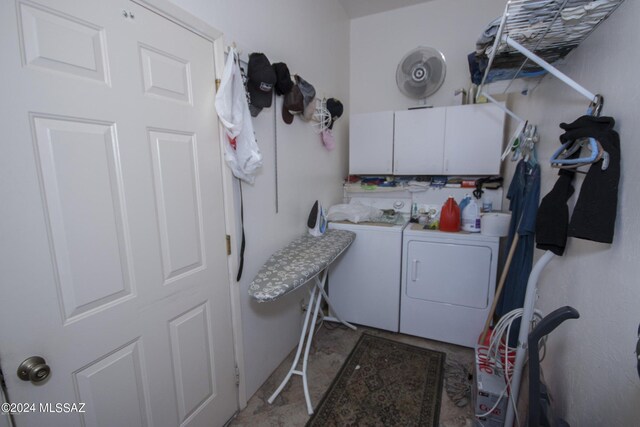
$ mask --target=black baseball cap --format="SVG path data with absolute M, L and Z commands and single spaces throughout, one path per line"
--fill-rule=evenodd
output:
M 255 117 L 263 108 L 267 108 L 271 106 L 272 102 L 272 94 L 274 86 L 276 82 L 276 74 L 269 61 L 264 53 L 250 53 L 249 58 L 247 76 L 247 87 L 250 97 L 250 103 L 252 107 L 252 116 L 255 111 Z
M 334 123 L 343 113 L 344 108 L 342 102 L 334 98 L 329 98 L 326 102 L 326 107 L 331 117 L 331 118 L 327 128 L 332 129 Z
M 277 79 L 274 87 L 277 95 L 285 95 L 290 92 L 293 86 L 293 82 L 291 78 L 290 72 L 287 65 L 282 62 L 272 64 Z

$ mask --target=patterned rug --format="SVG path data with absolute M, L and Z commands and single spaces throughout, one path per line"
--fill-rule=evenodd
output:
M 445 354 L 364 333 L 361 337 L 350 354 L 306 426 L 417 426 L 434 427 L 438 426 L 442 389 Z

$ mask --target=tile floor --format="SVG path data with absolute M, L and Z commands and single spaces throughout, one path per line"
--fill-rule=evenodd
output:
M 471 349 L 410 336 L 363 327 L 355 331 L 331 323 L 332 330 L 322 326 L 314 337 L 309 357 L 308 380 L 312 404 L 317 405 L 357 341 L 363 331 L 421 347 L 442 351 L 446 353 L 447 361 L 456 360 L 471 370 L 473 366 L 473 353 Z M 280 365 L 249 401 L 247 406 L 229 425 L 238 427 L 273 426 L 304 426 L 309 418 L 306 408 L 301 376 L 295 375 L 271 406 L 267 403 L 267 399 L 280 383 L 288 371 L 295 355 L 295 348 L 284 362 Z M 473 410 L 470 403 L 462 408 L 456 407 L 443 389 L 440 417 L 440 427 L 472 427 Z

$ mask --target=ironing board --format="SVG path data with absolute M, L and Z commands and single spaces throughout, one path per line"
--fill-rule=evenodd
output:
M 338 256 L 348 248 L 355 238 L 355 233 L 351 231 L 330 229 L 318 237 L 307 235 L 300 237 L 272 255 L 259 271 L 249 286 L 249 295 L 259 302 L 266 302 L 275 300 L 301 287 L 313 279 L 313 285 L 310 291 L 310 296 L 296 354 L 290 370 L 280 385 L 267 401 L 271 404 L 283 389 L 294 374 L 302 376 L 304 393 L 309 415 L 313 414 L 307 379 L 307 368 L 308 356 L 322 299 L 326 301 L 336 317 L 325 316 L 323 320 L 339 322 L 355 331 L 356 327 L 341 319 L 332 306 L 324 289 L 328 268 Z M 304 346 L 304 353 L 302 370 L 296 369 Z M 310 317 L 313 306 L 313 316 L 310 322 Z

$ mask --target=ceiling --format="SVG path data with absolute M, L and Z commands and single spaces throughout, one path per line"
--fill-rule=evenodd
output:
M 383 12 L 417 4 L 423 3 L 430 0 L 338 0 L 345 10 L 349 18 L 351 19 Z

